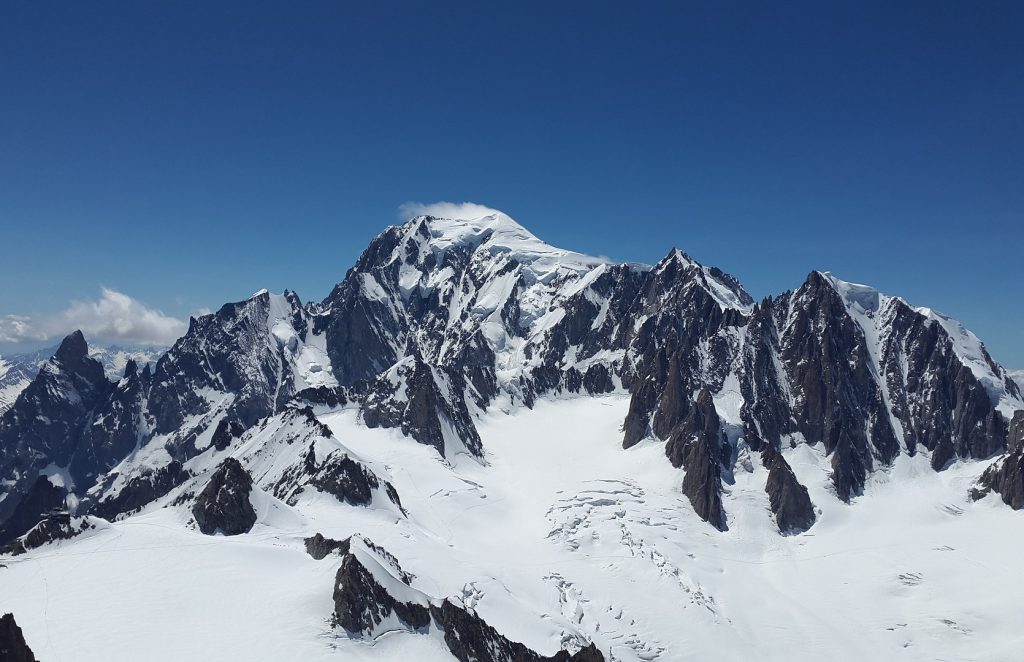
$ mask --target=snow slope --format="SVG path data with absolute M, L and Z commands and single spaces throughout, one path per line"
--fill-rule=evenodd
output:
M 396 431 L 363 427 L 352 408 L 320 413 L 343 447 L 390 477 L 409 517 L 376 507 L 353 507 L 313 494 L 291 506 L 260 499 L 259 520 L 250 535 L 205 537 L 189 527 L 186 510 L 156 506 L 79 538 L 1 560 L 0 611 L 13 611 L 40 660 L 108 660 L 151 659 L 451 660 L 436 633 L 383 632 L 371 640 L 351 640 L 329 626 L 337 556 L 316 562 L 303 552 L 302 538 L 316 532 L 338 539 L 358 532 L 390 551 L 415 578 L 412 587 L 430 596 L 457 596 L 503 634 L 547 654 L 591 639 L 615 660 L 734 660 L 756 657 L 767 660 L 1015 660 L 1024 642 L 1017 617 L 1024 579 L 1017 566 L 1024 535 L 1016 514 L 992 497 L 972 504 L 965 495 L 985 463 L 960 463 L 938 474 L 921 458 L 900 457 L 889 471 L 876 473 L 852 506 L 841 503 L 829 490 L 827 462 L 817 448 L 799 444 L 786 455 L 820 512 L 818 524 L 806 535 L 782 537 L 770 522 L 761 464 L 740 461 L 725 497 L 730 529 L 721 533 L 697 518 L 679 491 L 680 473 L 664 461 L 662 444 L 648 441 L 623 451 L 618 430 L 629 398 L 614 396 L 541 400 L 533 410 L 492 408 L 479 424 L 487 462 L 459 457 L 444 463 L 431 447 L 414 443 Z M 254 437 L 231 453 L 261 457 L 255 445 L 281 443 Z

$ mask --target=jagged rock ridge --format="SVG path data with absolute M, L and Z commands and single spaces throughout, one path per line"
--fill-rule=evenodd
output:
M 604 662 L 604 655 L 591 643 L 573 653 L 563 650 L 552 656 L 544 656 L 502 635 L 472 610 L 448 598 L 434 599 L 412 586 L 412 578 L 387 551 L 362 538 L 354 538 L 341 545 L 343 560 L 335 578 L 334 599 L 334 622 L 350 634 L 357 636 L 373 636 L 382 624 L 394 618 L 411 631 L 424 633 L 431 628 L 441 629 L 450 652 L 461 662 Z
M 781 458 L 792 444 L 821 446 L 830 458 L 835 495 L 848 502 L 862 491 L 868 476 L 903 454 L 927 453 L 937 471 L 957 459 L 984 459 L 1005 451 L 1012 412 L 1024 406 L 1018 387 L 968 330 L 938 313 L 816 271 L 797 289 L 756 304 L 735 278 L 673 249 L 655 266 L 616 264 L 548 246 L 503 214 L 496 212 L 468 220 L 420 216 L 378 235 L 324 302 L 303 304 L 293 292 L 276 295 L 264 291 L 191 322 L 187 333 L 149 369 L 129 364 L 118 383 L 112 384 L 89 354 L 82 335 L 73 333 L 0 421 L 0 474 L 8 484 L 0 518 L 6 520 L 46 466 L 67 467 L 68 490 L 109 517 L 137 510 L 187 481 L 191 461 L 240 446 L 247 430 L 299 402 L 322 407 L 355 407 L 366 425 L 392 427 L 446 457 L 462 452 L 487 461 L 474 418 L 498 400 L 505 406 L 531 406 L 543 395 L 629 392 L 632 401 L 622 429 L 626 448 L 648 438 L 664 441 L 669 459 L 684 471 L 680 486 L 699 515 L 718 528 L 727 528 L 729 503 L 721 497 L 740 448 L 771 449 L 761 457 Z M 800 527 L 810 519 L 796 476 L 775 459 L 773 479 L 767 487 L 775 516 Z M 358 505 L 366 496 L 353 482 L 342 499 Z

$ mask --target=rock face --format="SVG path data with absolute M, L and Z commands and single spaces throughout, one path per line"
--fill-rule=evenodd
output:
M 12 406 L 20 393 L 33 381 L 42 367 L 54 354 L 59 348 L 55 346 L 23 353 L 0 356 L 0 415 Z M 89 356 L 101 363 L 108 378 L 114 380 L 120 379 L 129 361 L 141 366 L 149 365 L 151 369 L 155 363 L 168 348 L 148 345 L 138 346 L 94 345 L 89 348 Z
M 39 476 L 34 484 L 24 496 L 8 520 L 0 528 L 0 546 L 9 543 L 25 534 L 35 526 L 41 520 L 65 511 L 66 506 L 65 502 L 67 493 L 64 488 L 55 486 L 46 476 Z
M 361 538 L 352 538 L 344 544 L 343 559 L 335 579 L 334 602 L 334 622 L 345 629 L 351 637 L 373 636 L 381 624 L 393 616 L 411 631 L 425 632 L 432 623 L 444 632 L 444 639 L 452 655 L 461 662 L 605 662 L 602 653 L 592 644 L 571 655 L 564 650 L 551 657 L 542 656 L 524 645 L 506 638 L 475 613 L 449 599 L 434 600 L 412 587 L 412 577 L 403 571 L 395 558 L 385 550 Z M 313 543 L 319 550 L 324 544 L 322 538 Z
M 431 605 L 430 614 L 434 620 L 445 631 L 445 641 L 451 653 L 461 662 L 503 662 L 512 660 L 526 662 L 604 662 L 604 655 L 592 644 L 571 655 L 566 651 L 561 651 L 553 656 L 542 656 L 521 643 L 513 641 L 500 634 L 480 617 L 445 598 L 439 606 Z
M 12 406 L 21 392 L 34 380 L 40 369 L 55 352 L 57 347 L 12 355 L 0 356 L 0 415 Z
M 92 413 L 92 423 L 85 428 L 69 470 L 79 484 L 90 485 L 101 475 L 111 469 L 135 449 L 144 438 L 144 429 L 152 423 L 146 411 L 146 394 L 152 381 L 149 364 L 139 371 L 134 361 L 129 360 L 123 376 L 102 402 L 98 403 Z
M 350 538 L 340 541 L 324 537 L 322 534 L 318 533 L 304 540 L 306 551 L 314 560 L 322 560 L 334 552 L 339 552 L 342 556 L 347 555 L 350 548 Z
M 292 408 L 263 422 L 249 431 L 242 442 L 249 450 L 245 456 L 261 468 L 253 471 L 260 476 L 260 488 L 291 505 L 295 505 L 303 495 L 315 490 L 334 497 L 340 502 L 357 507 L 390 507 L 401 515 L 405 514 L 397 490 L 379 471 L 386 471 L 380 467 L 372 468 L 355 456 L 333 436 L 330 428 L 320 422 L 309 407 Z M 262 458 L 271 458 L 270 463 L 261 465 Z M 273 458 L 295 457 L 277 462 Z
M 321 491 L 335 496 L 338 500 L 349 504 L 366 506 L 371 504 L 374 491 L 381 488 L 381 482 L 373 472 L 344 453 L 337 451 L 330 453 L 322 463 L 317 466 L 314 453 L 311 448 L 306 460 L 306 470 L 310 477 L 308 483 Z M 388 496 L 395 505 L 401 507 L 397 492 L 390 483 L 384 482 L 383 486 Z
M 844 299 L 833 283 L 815 271 L 800 289 L 781 300 L 793 313 L 781 345 L 781 355 L 794 396 L 793 416 L 799 433 L 811 444 L 821 443 L 832 459 L 833 481 L 838 496 L 846 502 L 860 492 L 876 458 L 885 463 L 891 462 L 898 452 L 898 444 L 887 416 L 881 414 L 882 394 L 872 375 L 871 360 L 863 332 L 848 311 Z
M 24 639 L 23 633 L 14 618 L 13 614 L 7 613 L 0 617 L 0 660 L 7 662 L 36 662 L 36 658 Z
M 42 546 L 49 543 L 73 538 L 93 528 L 94 524 L 87 518 L 74 517 L 66 513 L 57 513 L 46 517 L 39 522 L 22 537 L 4 548 L 0 548 L 0 552 L 5 551 L 17 555 Z
M 992 491 L 999 494 L 1004 503 L 1016 510 L 1024 509 L 1024 411 L 1017 411 L 1010 426 L 1009 439 L 1009 452 L 1004 457 L 987 468 L 979 480 L 979 487 L 972 490 L 971 495 L 974 499 L 980 499 Z
M 465 448 L 474 455 L 482 454 L 480 438 L 470 416 L 463 396 L 466 386 L 458 374 L 427 365 L 416 353 L 373 383 L 361 409 L 364 422 L 370 427 L 398 427 L 406 434 L 421 443 L 434 447 L 443 458 L 450 448 Z
M 207 535 L 219 533 L 226 535 L 236 535 L 249 532 L 256 521 L 257 517 L 250 500 L 253 484 L 252 478 L 236 459 L 229 457 L 224 460 L 214 472 L 206 486 L 198 496 L 192 508 L 192 513 L 201 532 Z
M 465 453 L 483 462 L 486 454 L 474 420 L 499 398 L 503 407 L 530 406 L 543 395 L 629 393 L 630 405 L 623 427 L 624 448 L 648 439 L 665 443 L 668 458 L 683 471 L 682 487 L 699 515 L 720 529 L 726 524 L 721 485 L 731 479 L 738 452 L 805 444 L 820 446 L 830 461 L 832 490 L 844 502 L 856 499 L 871 472 L 889 466 L 899 454 L 926 453 L 937 471 L 957 459 L 984 459 L 1007 451 L 1010 417 L 1024 405 L 1020 390 L 969 330 L 936 312 L 820 272 L 812 272 L 798 289 L 755 303 L 736 278 L 674 249 L 655 265 L 616 264 L 549 246 L 504 214 L 480 211 L 480 217 L 459 219 L 419 216 L 379 234 L 323 302 L 303 304 L 295 293 L 261 293 L 191 321 L 187 332 L 150 369 L 129 365 L 116 385 L 107 380 L 80 333 L 70 335 L 0 421 L 0 477 L 7 495 L 0 503 L 0 524 L 8 520 L 46 466 L 69 467 L 68 491 L 109 517 L 136 510 L 185 480 L 181 467 L 206 452 L 225 452 L 265 421 L 302 405 L 324 410 L 356 407 L 367 426 L 393 428 L 447 457 Z M 339 458 L 340 483 L 316 479 L 347 503 L 362 503 L 373 483 Z M 808 512 L 780 464 L 767 491 L 783 498 L 775 515 Z M 274 496 L 294 496 L 310 476 L 299 463 L 280 489 Z
M 189 473 L 180 462 L 173 461 L 156 469 L 144 468 L 140 474 L 128 479 L 125 485 L 119 491 L 106 491 L 104 499 L 95 504 L 93 511 L 97 516 L 113 521 L 119 515 L 137 512 L 147 504 L 166 495 L 190 477 Z
M 334 621 L 349 633 L 355 635 L 370 635 L 387 618 L 393 614 L 410 629 L 419 630 L 427 627 L 431 622 L 426 600 L 408 587 L 408 577 L 393 558 L 360 539 L 358 543 L 359 554 L 350 548 L 345 554 L 335 579 L 334 600 Z M 398 588 L 402 594 L 397 597 L 391 594 Z
M 720 420 L 716 412 L 710 393 L 705 388 L 690 408 L 685 418 L 675 426 L 666 445 L 666 453 L 674 467 L 683 467 L 685 471 L 682 488 L 696 512 L 701 518 L 723 531 L 726 527 L 726 519 L 722 504 L 722 462 L 730 458 L 723 457 L 725 450 L 725 440 L 722 433 Z
M 808 530 L 816 521 L 816 514 L 806 487 L 800 484 L 781 452 L 767 446 L 762 453 L 764 463 L 769 472 L 766 486 L 771 508 L 781 533 L 798 533 Z
M 261 292 L 243 302 L 227 304 L 215 313 L 192 321 L 189 330 L 157 363 L 148 397 L 148 410 L 154 421 L 154 432 L 173 435 L 166 445 L 173 458 L 183 462 L 203 449 L 195 445 L 198 435 L 223 417 L 235 422 L 244 428 L 277 411 L 298 391 L 310 387 L 335 384 L 324 353 L 316 348 L 323 343 L 312 327 L 310 314 L 293 292 L 277 295 Z M 186 417 L 195 417 L 200 421 L 196 427 L 183 426 Z M 232 396 L 226 399 L 206 397 L 204 393 L 222 393 Z M 307 356 L 307 361 L 299 362 L 299 355 Z
M 64 339 L 54 356 L 43 366 L 34 380 L 19 396 L 14 405 L 0 417 L 0 480 L 7 481 L 7 498 L 0 502 L 0 522 L 10 517 L 21 498 L 34 483 L 40 470 L 50 464 L 65 467 L 70 464 L 94 408 L 104 401 L 113 387 L 106 378 L 101 364 L 88 357 L 88 348 L 81 332 L 75 332 Z
M 244 431 L 244 427 L 236 421 L 228 418 L 224 418 L 218 423 L 211 440 L 212 446 L 217 450 L 225 450 L 230 445 L 232 440 L 241 436 Z
M 1016 453 L 1024 450 L 1024 410 L 1015 412 L 1009 427 L 1007 449 L 1009 453 Z

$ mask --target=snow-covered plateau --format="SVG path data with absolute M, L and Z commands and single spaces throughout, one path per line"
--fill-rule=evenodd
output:
M 257 294 L 190 322 L 188 333 L 155 360 L 130 360 L 111 376 L 74 332 L 45 360 L 0 418 L 0 613 L 12 613 L 17 626 L 0 621 L 0 646 L 27 647 L 38 660 L 458 660 L 462 662 L 642 662 L 685 660 L 1012 661 L 1021 659 L 1024 522 L 1024 406 L 1020 389 L 974 334 L 949 317 L 820 271 L 793 290 L 756 303 L 734 277 L 674 249 L 655 265 L 617 264 L 548 246 L 504 214 L 478 208 L 472 218 L 419 216 L 378 236 L 324 301 L 304 304 L 294 292 Z

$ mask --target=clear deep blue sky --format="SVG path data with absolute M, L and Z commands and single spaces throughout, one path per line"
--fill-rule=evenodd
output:
M 472 201 L 502 209 L 550 243 L 622 260 L 655 262 L 673 246 L 735 274 L 756 297 L 797 287 L 811 269 L 829 270 L 965 320 L 1006 366 L 1024 368 L 1024 2 L 991 2 L 663 3 L 479 3 L 47 2 L 11 0 L 0 8 L 0 314 L 57 312 L 72 299 L 95 299 L 102 284 L 177 316 L 245 297 L 258 288 L 295 289 L 304 299 L 321 299 L 405 201 Z

